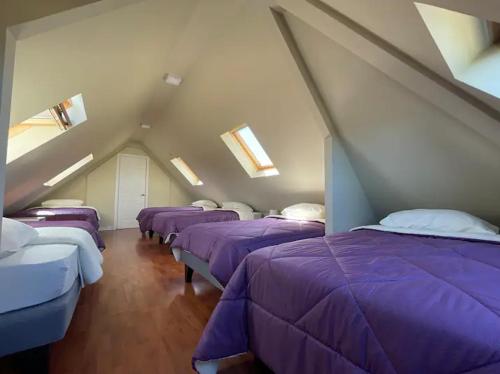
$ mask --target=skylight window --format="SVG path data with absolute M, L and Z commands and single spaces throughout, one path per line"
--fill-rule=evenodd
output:
M 49 141 L 75 126 L 79 125 L 87 120 L 82 94 L 79 94 L 58 104 L 57 105 L 42 112 L 21 123 L 13 125 L 9 128 L 7 159 L 7 164 Z
M 44 183 L 44 186 L 51 187 L 55 185 L 84 166 L 89 163 L 93 160 L 93 154 L 92 154 L 87 155 L 87 156 L 71 166 L 60 173 L 53 178 L 48 181 Z
M 203 185 L 203 183 L 200 179 L 186 163 L 181 157 L 178 157 L 170 160 L 172 163 L 190 183 L 191 185 L 195 186 L 199 186 Z
M 424 3 L 415 3 L 416 7 L 450 70 L 455 79 L 494 96 L 500 98 L 500 47 L 499 43 L 500 28 L 498 23 L 470 15 Z
M 279 175 L 279 173 L 268 155 L 253 132 L 249 125 L 245 124 L 220 136 L 222 139 L 234 155 L 251 178 L 267 176 Z

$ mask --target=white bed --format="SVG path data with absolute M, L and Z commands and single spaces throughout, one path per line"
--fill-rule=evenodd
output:
M 0 259 L 0 314 L 40 304 L 56 298 L 66 293 L 71 288 L 79 274 L 78 246 L 70 244 L 53 244 L 49 245 L 30 245 L 5 258 Z

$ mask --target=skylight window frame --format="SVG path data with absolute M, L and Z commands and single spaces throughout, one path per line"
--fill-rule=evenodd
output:
M 250 129 L 253 135 L 255 136 L 251 128 L 248 124 L 244 124 L 230 131 L 230 133 L 238 143 L 251 161 L 257 171 L 264 171 L 272 169 L 276 169 L 275 168 L 274 164 L 267 154 L 258 140 L 257 141 L 270 161 L 272 165 L 262 165 L 256 156 L 254 152 L 248 145 L 247 143 L 240 134 L 240 131 L 246 128 Z
M 55 176 L 43 184 L 46 187 L 52 187 L 59 183 L 79 170 L 94 160 L 93 153 L 91 153 L 86 156 L 65 169 Z
M 247 123 L 244 124 L 226 132 L 220 136 L 223 141 L 244 170 L 249 176 L 251 178 L 278 176 L 280 173 L 253 131 L 251 126 Z M 254 139 L 252 141 L 256 142 L 267 159 L 270 165 L 265 165 L 261 164 L 258 157 L 254 153 L 245 140 L 239 133 L 242 129 L 246 128 L 249 130 Z
M 181 158 L 183 157 L 177 156 L 179 157 L 172 158 L 170 161 L 174 166 L 192 186 L 196 187 L 199 186 L 203 186 L 204 184 L 203 182 L 187 163 Z

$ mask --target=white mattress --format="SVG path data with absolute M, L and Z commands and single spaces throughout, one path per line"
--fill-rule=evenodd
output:
M 63 244 L 53 244 L 49 245 L 35 245 L 27 246 L 10 256 L 0 259 L 0 313 L 20 309 L 50 301 L 66 293 L 72 286 L 79 273 L 78 250 L 77 245 Z

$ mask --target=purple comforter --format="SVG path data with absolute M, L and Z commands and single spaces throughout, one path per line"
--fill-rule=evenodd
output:
M 16 218 L 23 217 L 45 217 L 46 220 L 55 221 L 71 220 L 72 221 L 81 220 L 89 222 L 97 231 L 99 228 L 99 219 L 97 213 L 94 209 L 85 207 L 72 207 L 50 208 L 39 207 L 35 208 L 31 208 L 19 211 L 10 217 Z
M 165 238 L 170 234 L 180 233 L 189 226 L 200 223 L 221 222 L 240 220 L 238 213 L 232 210 L 212 210 L 210 211 L 205 211 L 201 212 L 197 211 L 181 212 L 175 212 L 159 213 L 154 216 L 152 226 L 153 231 Z
M 86 231 L 91 235 L 95 242 L 97 246 L 101 251 L 105 249 L 105 244 L 100 234 L 91 223 L 86 221 L 80 220 L 73 221 L 69 220 L 57 221 L 45 220 L 47 221 L 25 221 L 24 223 L 29 225 L 35 228 L 46 227 L 71 227 L 78 228 L 82 229 Z
M 155 215 L 159 213 L 166 212 L 172 212 L 195 211 L 203 211 L 203 208 L 199 207 L 191 206 L 185 206 L 183 207 L 155 207 L 145 208 L 140 211 L 136 219 L 139 223 L 139 226 L 142 233 L 146 233 L 148 231 L 152 230 L 152 222 Z
M 231 279 L 205 330 L 194 355 L 195 360 L 219 359 L 251 350 L 277 373 L 500 373 L 500 245 L 486 242 L 409 235 L 363 230 L 355 232 L 300 241 L 262 249 L 248 256 Z
M 264 247 L 302 239 L 323 236 L 325 232 L 324 224 L 317 222 L 299 221 L 274 218 L 264 218 L 250 221 L 235 221 L 219 223 L 207 223 L 199 224 L 188 227 L 179 234 L 172 244 L 172 247 L 179 248 L 190 252 L 208 263 L 210 272 L 222 285 L 226 285 L 241 261 L 251 252 Z

